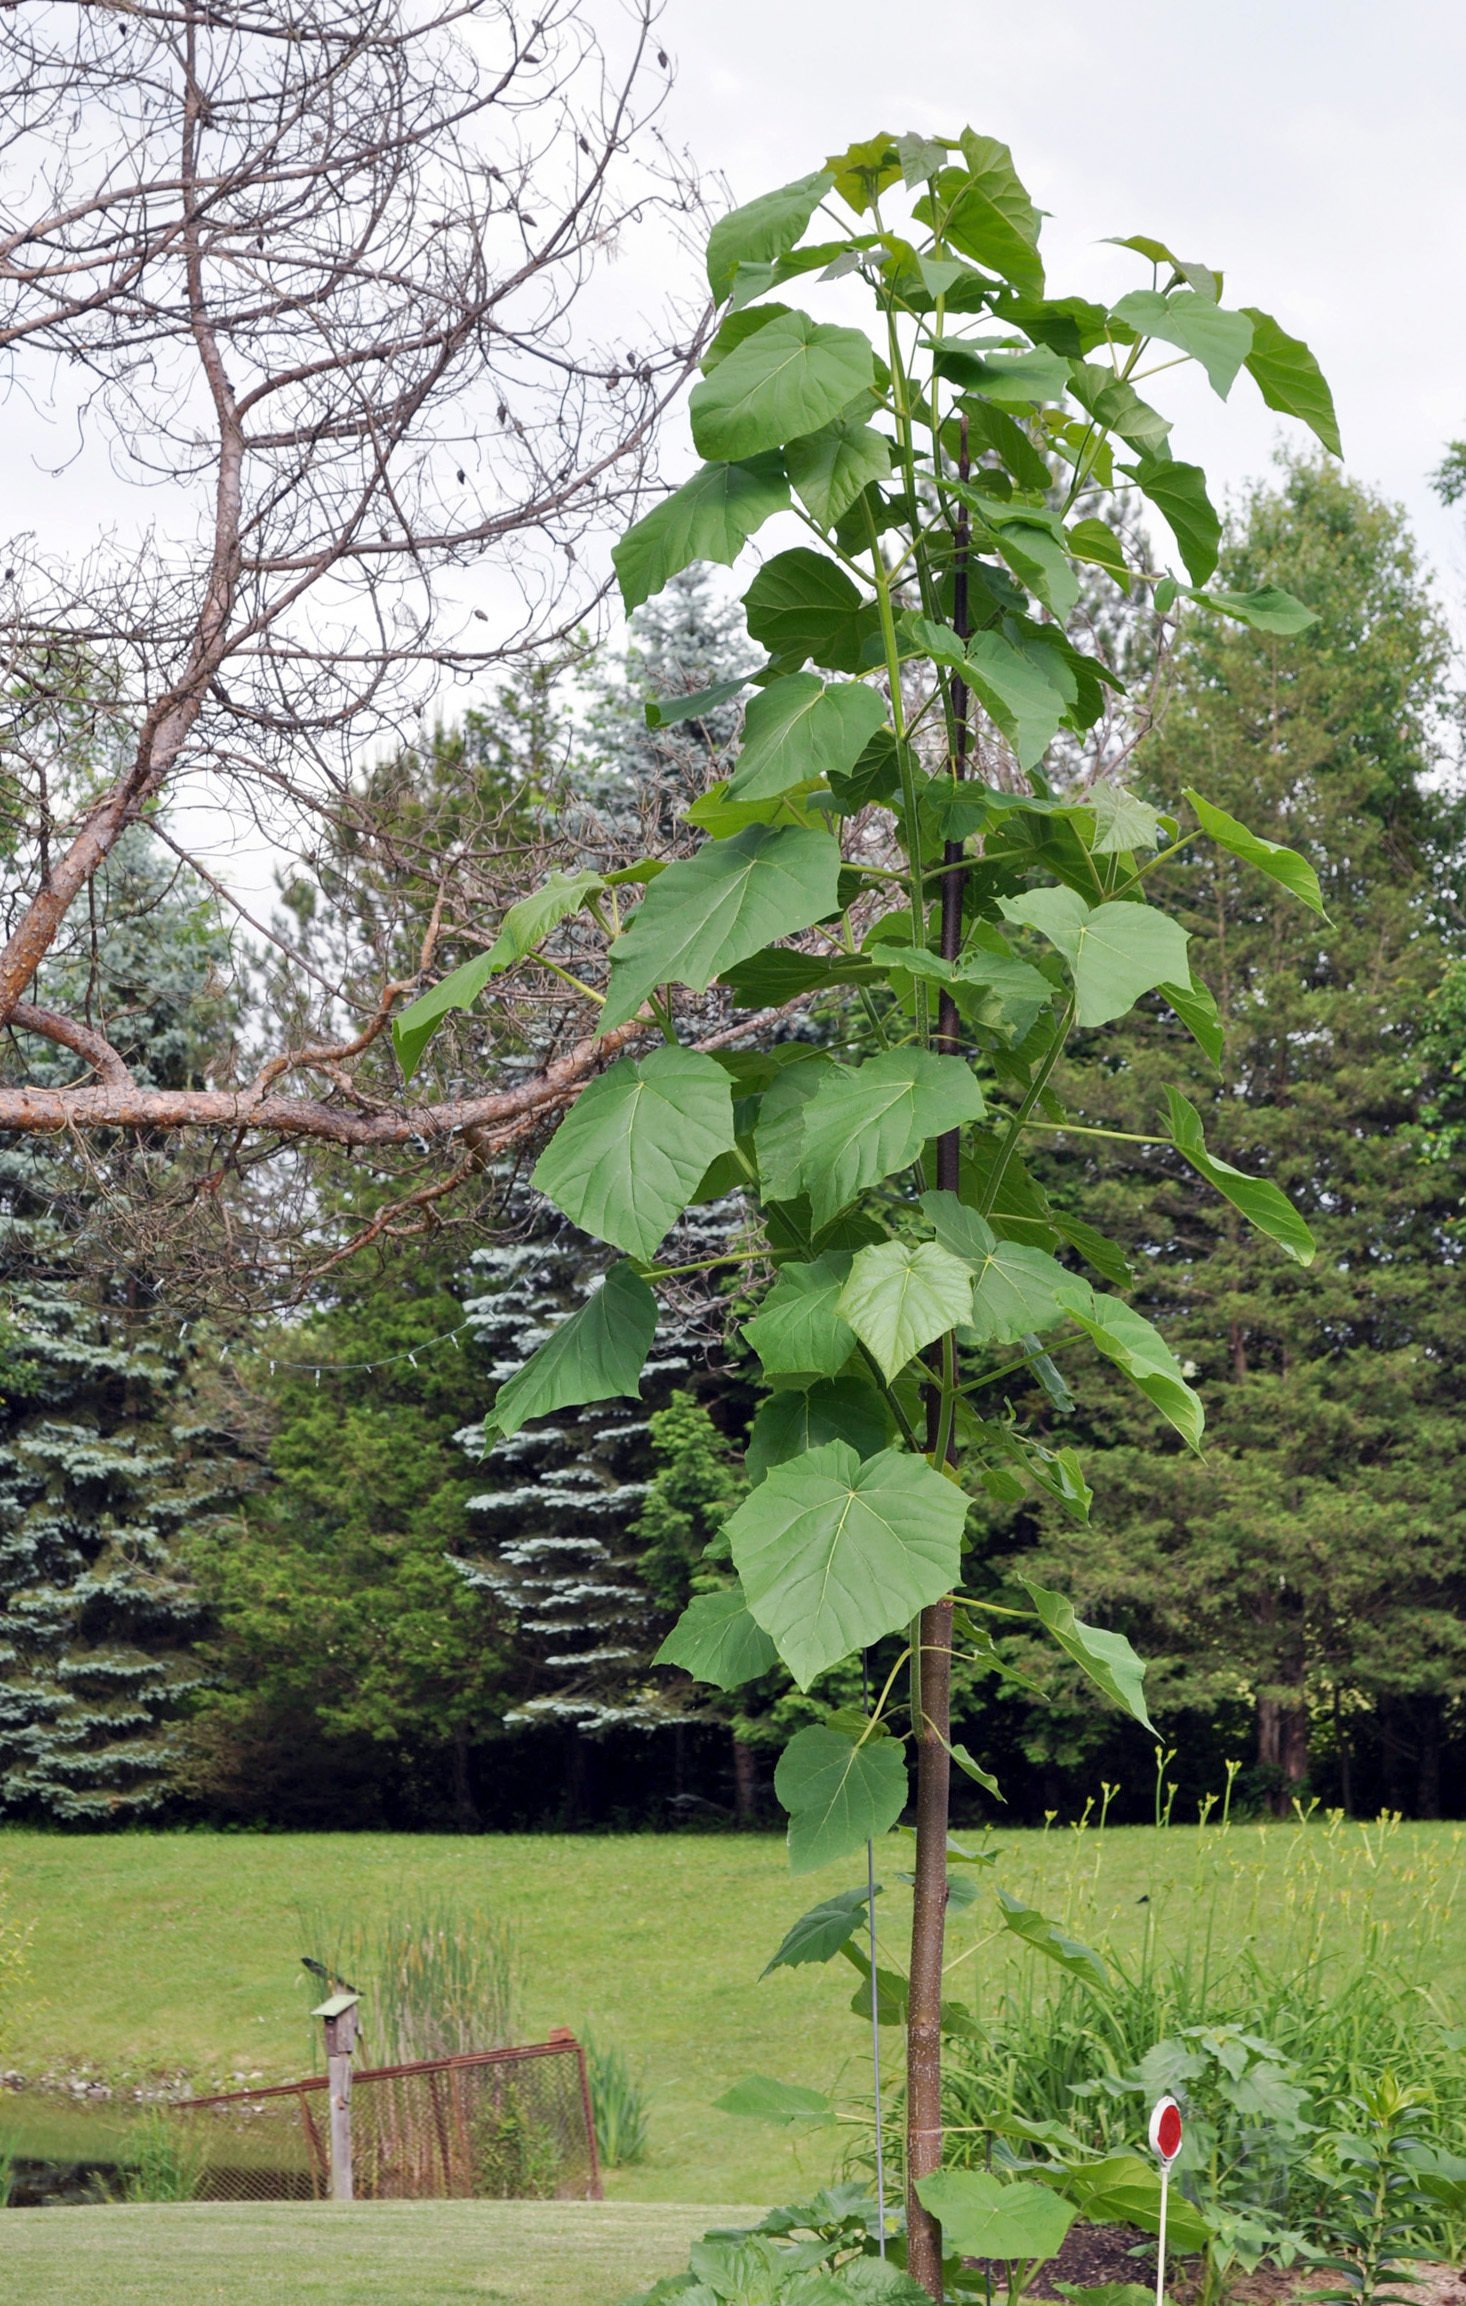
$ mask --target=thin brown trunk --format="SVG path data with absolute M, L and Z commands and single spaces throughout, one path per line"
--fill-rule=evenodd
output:
M 916 2182 L 940 2168 L 943 2142 L 941 2099 L 941 1998 L 947 1882 L 946 1847 L 949 1799 L 950 1671 L 953 1604 L 945 1600 L 923 1611 L 919 1623 L 920 1726 L 917 1748 L 916 1852 L 907 2041 L 907 2199 L 909 2272 L 938 2301 L 943 2297 L 941 2227 L 916 2197 Z
M 731 1739 L 733 1772 L 735 1819 L 740 1828 L 754 1825 L 756 1813 L 756 1759 L 754 1746 L 735 1735 Z
M 947 1886 L 952 1604 L 948 1599 L 925 1610 L 919 1620 L 915 1666 L 917 1761 L 916 1848 L 907 2038 L 907 2204 L 909 2272 L 936 2301 L 943 2299 L 941 2227 L 916 2197 L 916 2182 L 941 2168 L 942 2153 L 941 1997 Z M 965 852 L 961 841 L 948 841 L 944 847 L 939 949 L 946 960 L 957 960 L 962 945 Z M 955 531 L 954 630 L 965 641 L 969 627 L 967 560 L 969 531 L 964 511 Z M 953 680 L 953 778 L 965 777 L 969 742 L 969 693 L 963 681 Z M 937 1189 L 957 1194 L 960 1183 L 960 1134 L 955 1129 L 937 1140 Z M 960 1019 L 949 990 L 942 988 L 935 1045 L 942 1054 L 961 1055 Z M 929 1448 L 938 1444 L 935 1390 L 929 1392 Z M 967 419 L 961 419 L 960 473 L 965 481 L 968 471 Z M 955 1340 L 947 1340 L 942 1350 L 950 1356 L 947 1383 L 957 1381 Z

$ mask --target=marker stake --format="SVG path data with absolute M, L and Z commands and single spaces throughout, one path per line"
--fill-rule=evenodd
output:
M 1149 2126 L 1149 2143 L 1160 2164 L 1160 2202 L 1156 2291 L 1156 2306 L 1165 2306 L 1165 2269 L 1169 2180 L 1172 2168 L 1182 2149 L 1183 2129 L 1181 2110 L 1175 2099 L 1169 2095 L 1161 2098 L 1153 2109 Z

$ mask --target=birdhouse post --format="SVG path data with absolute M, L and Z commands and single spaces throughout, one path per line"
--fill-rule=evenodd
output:
M 359 1995 L 350 1991 L 334 1992 L 311 2013 L 323 2021 L 327 2060 L 331 2199 L 348 2202 L 353 2199 L 351 2109 L 352 2056 L 357 2037 Z

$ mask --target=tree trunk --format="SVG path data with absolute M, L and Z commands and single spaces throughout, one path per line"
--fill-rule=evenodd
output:
M 920 1690 L 917 1754 L 917 1831 L 907 2036 L 907 2200 L 909 2272 L 937 2301 L 943 2297 L 941 2228 L 916 2197 L 915 2182 L 940 2168 L 942 2153 L 941 2058 L 940 2014 L 947 1882 L 946 1848 L 950 1768 L 949 1760 L 952 1603 L 944 1600 L 923 1612 L 919 1622 L 919 1665 L 912 1678 Z
M 567 1728 L 562 1799 L 562 1813 L 566 1827 L 573 1828 L 580 1823 L 584 1809 L 586 1769 L 586 1742 L 578 1728 L 572 1724 Z
M 478 1833 L 482 1826 L 482 1818 L 473 1794 L 468 1762 L 468 1736 L 466 1727 L 460 1725 L 453 1733 L 451 1748 L 453 1811 L 456 1830 L 462 1833 Z
M 1418 1779 L 1416 1815 L 1422 1819 L 1439 1819 L 1441 1815 L 1441 1704 L 1438 1697 L 1427 1696 L 1418 1701 L 1420 1722 Z
M 1259 1697 L 1257 1704 L 1257 1754 L 1261 1768 L 1279 1773 L 1270 1799 L 1274 1813 L 1280 1817 L 1290 1816 L 1294 1799 L 1299 1795 L 1307 1779 L 1309 1762 L 1309 1721 L 1306 1706 L 1300 1703 L 1287 1704 L 1277 1698 Z
M 757 1796 L 756 1751 L 753 1745 L 734 1734 L 731 1738 L 735 1819 L 740 1828 L 752 1827 L 756 1820 Z

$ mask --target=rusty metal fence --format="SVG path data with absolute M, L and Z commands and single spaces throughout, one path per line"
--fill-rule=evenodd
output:
M 358 2198 L 601 2198 L 602 2193 L 584 2052 L 572 2036 L 563 2033 L 543 2043 L 355 2071 L 351 2091 L 353 2187 Z M 184 2101 L 171 2110 L 185 2129 L 186 2150 L 196 2170 L 196 2199 L 241 2201 L 327 2198 L 330 2192 L 327 2078 L 309 2077 L 293 2083 Z

